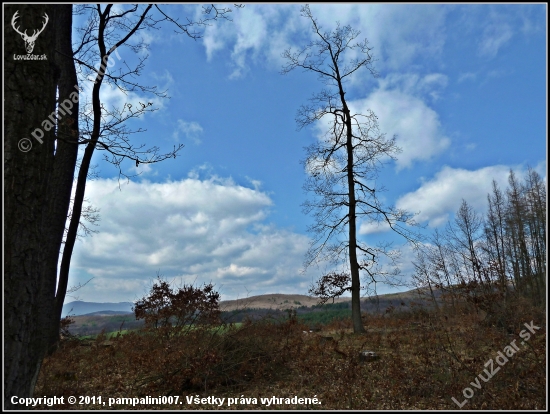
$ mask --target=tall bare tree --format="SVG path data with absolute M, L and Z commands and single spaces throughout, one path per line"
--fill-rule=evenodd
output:
M 108 108 L 100 100 L 100 92 L 104 82 L 128 95 L 133 92 L 147 93 L 157 97 L 167 98 L 166 91 L 158 91 L 156 86 L 146 86 L 135 81 L 143 69 L 146 58 L 140 58 L 134 69 L 119 62 L 118 69 L 111 70 L 110 62 L 121 47 L 125 46 L 133 52 L 144 51 L 148 46 L 133 38 L 139 31 L 150 29 L 158 29 L 161 23 L 167 21 L 176 26 L 177 33 L 184 34 L 193 39 L 199 39 L 202 35 L 200 28 L 218 19 L 228 19 L 229 8 L 219 8 L 213 5 L 203 7 L 203 18 L 198 21 L 188 20 L 184 25 L 172 18 L 158 5 L 129 5 L 121 10 L 115 10 L 112 4 L 103 7 L 99 5 L 84 5 L 77 7 L 76 13 L 87 16 L 88 20 L 84 26 L 79 28 L 80 36 L 79 41 L 74 47 L 73 57 L 83 81 L 93 81 L 91 102 L 85 103 L 80 115 L 81 126 L 78 144 L 86 145 L 78 171 L 75 193 L 60 266 L 56 298 L 56 320 L 60 320 L 68 284 L 70 264 L 81 221 L 84 204 L 85 188 L 90 171 L 91 161 L 96 149 L 104 152 L 104 159 L 119 168 L 119 174 L 124 175 L 120 164 L 125 160 L 132 160 L 135 165 L 157 163 L 176 156 L 183 144 L 166 153 L 159 153 L 159 148 L 155 146 L 149 148 L 134 145 L 130 138 L 134 133 L 145 132 L 141 129 L 130 131 L 126 125 L 127 121 L 139 117 L 145 113 L 155 111 L 151 102 L 142 103 L 136 108 L 128 103 L 121 108 Z M 54 345 L 58 339 L 59 323 L 52 328 L 50 343 Z M 155 18 L 153 11 L 158 12 L 159 16 Z
M 304 165 L 309 175 L 303 189 L 313 194 L 313 198 L 304 204 L 305 212 L 314 216 L 315 222 L 310 229 L 314 238 L 306 259 L 306 267 L 323 260 L 329 260 L 339 264 L 347 263 L 351 286 L 344 286 L 346 274 L 331 273 L 320 279 L 320 287 L 311 289 L 315 293 L 323 292 L 323 283 L 336 283 L 336 289 L 328 290 L 333 294 L 340 294 L 351 289 L 353 326 L 355 333 L 365 332 L 361 318 L 360 299 L 360 272 L 364 271 L 369 276 L 369 282 L 377 283 L 380 275 L 384 274 L 377 264 L 382 254 L 392 260 L 396 260 L 396 252 L 389 249 L 389 243 L 372 247 L 358 239 L 358 216 L 366 223 L 384 222 L 393 230 L 411 240 L 415 239 L 406 225 L 413 223 L 411 215 L 403 211 L 383 206 L 377 194 L 382 188 L 376 188 L 375 181 L 382 165 L 401 151 L 395 144 L 395 138 L 389 139 L 379 132 L 376 114 L 369 110 L 366 115 L 353 113 L 348 104 L 346 82 L 363 68 L 376 76 L 370 48 L 366 39 L 360 42 L 356 41 L 360 33 L 349 26 L 338 26 L 331 32 L 322 30 L 307 4 L 301 10 L 301 14 L 311 22 L 314 38 L 309 44 L 297 52 L 288 49 L 282 55 L 288 62 L 282 69 L 283 75 L 297 68 L 315 73 L 327 87 L 311 98 L 311 105 L 302 106 L 298 112 L 297 121 L 299 129 L 320 121 L 330 124 L 324 138 L 307 147 Z M 348 53 L 358 57 L 347 61 Z
M 527 222 L 529 238 L 529 249 L 531 253 L 531 261 L 533 264 L 533 283 L 535 287 L 532 295 L 537 304 L 544 304 L 546 296 L 546 220 L 546 190 L 544 182 L 538 173 L 529 167 L 525 185 L 525 203 L 527 207 Z
M 141 156 L 148 155 L 148 159 L 141 162 L 159 162 L 175 155 L 180 148 L 175 149 L 171 153 L 159 155 L 157 147 L 143 151 L 136 150 L 121 129 L 126 121 L 142 114 L 149 106 L 142 108 L 135 114 L 130 111 L 113 115 L 112 111 L 106 110 L 100 99 L 100 93 L 104 79 L 113 79 L 108 76 L 109 60 L 112 54 L 129 40 L 138 30 L 143 29 L 145 19 L 153 5 L 146 6 L 137 13 L 138 5 L 119 13 L 112 12 L 112 5 L 106 5 L 103 11 L 100 4 L 91 9 L 93 11 L 80 43 L 74 53 L 71 48 L 70 58 L 77 54 L 76 62 L 81 66 L 94 68 L 94 62 L 98 67 L 93 78 L 92 101 L 88 113 L 83 112 L 84 123 L 89 129 L 80 129 L 80 135 L 71 140 L 60 135 L 59 141 L 71 146 L 86 145 L 77 176 L 75 194 L 60 265 L 55 304 L 55 321 L 60 321 L 64 301 L 68 285 L 70 264 L 82 213 L 86 186 L 92 157 L 97 146 L 111 154 L 115 159 L 114 164 L 119 165 L 125 157 L 139 162 Z M 95 62 L 90 57 L 87 62 L 78 58 L 83 49 L 87 51 L 97 46 L 96 55 L 99 59 Z M 59 322 L 52 324 L 50 336 L 51 347 L 58 341 Z M 124 83 L 127 75 L 139 75 L 139 68 L 117 77 Z M 121 33 L 113 29 L 121 26 L 127 29 Z M 107 44 L 105 40 L 115 38 L 112 45 Z
M 479 256 L 479 241 L 482 236 L 481 232 L 483 228 L 483 218 L 463 199 L 460 207 L 456 213 L 454 221 L 447 224 L 446 231 L 446 235 L 450 245 L 457 255 L 462 261 L 464 270 L 468 281 L 475 281 L 482 282 L 481 263 Z
M 507 270 L 504 245 L 505 241 L 505 201 L 502 193 L 495 180 L 492 180 L 492 195 L 488 193 L 488 208 L 487 217 L 485 221 L 485 241 L 484 248 L 489 259 L 498 266 L 498 273 L 501 289 L 507 293 L 507 279 L 506 274 Z

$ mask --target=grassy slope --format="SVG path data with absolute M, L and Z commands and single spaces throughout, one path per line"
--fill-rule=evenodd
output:
M 158 396 L 178 396 L 183 404 L 156 403 L 133 406 L 120 401 L 110 409 L 361 409 L 365 410 L 402 409 L 458 409 L 453 397 L 467 409 L 546 409 L 546 316 L 544 311 L 518 306 L 511 312 L 509 321 L 513 334 L 481 320 L 473 309 L 446 310 L 441 314 L 393 312 L 385 316 L 371 316 L 366 320 L 367 335 L 351 335 L 350 320 L 335 322 L 317 333 L 303 334 L 305 327 L 295 323 L 279 324 L 253 323 L 226 330 L 221 335 L 206 331 L 192 331 L 185 337 L 168 337 L 132 334 L 109 340 L 108 346 L 101 337 L 90 346 L 81 346 L 76 342 L 67 341 L 57 353 L 44 360 L 35 394 L 41 396 L 87 395 L 107 398 Z M 519 345 L 519 350 L 486 382 L 478 378 L 488 366 L 487 361 L 493 360 L 514 341 Z M 280 402 L 267 407 L 259 398 L 316 397 L 322 405 L 300 405 Z M 108 407 L 91 402 L 86 405 L 37 406 L 36 409 L 104 409 Z M 213 396 L 226 399 L 224 405 L 218 406 L 206 401 L 190 405 L 186 401 L 185 396 L 206 398 Z M 533 321 L 538 328 L 522 346 L 524 322 Z M 370 349 L 380 355 L 378 360 L 360 363 L 359 352 Z M 228 407 L 227 399 L 241 396 L 257 402 L 239 401 Z M 463 393 L 468 386 L 472 391 L 471 399 L 464 398 Z M 477 379 L 480 385 L 474 388 Z

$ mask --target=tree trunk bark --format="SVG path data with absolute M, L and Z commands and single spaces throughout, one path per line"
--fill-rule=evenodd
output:
M 6 5 L 4 18 L 5 112 L 4 135 L 4 219 L 4 408 L 9 409 L 27 409 L 13 401 L 12 397 L 32 397 L 42 360 L 48 349 L 53 327 L 56 322 L 54 307 L 58 258 L 70 197 L 70 188 L 65 185 L 69 176 L 72 183 L 74 168 L 62 144 L 56 144 L 56 99 L 57 81 L 62 74 L 56 58 L 56 38 L 66 35 L 59 32 L 70 21 L 60 19 L 62 9 L 71 14 L 72 5 Z M 17 57 L 27 55 L 22 36 L 16 32 L 15 28 L 24 33 L 31 33 L 44 27 L 36 39 L 32 55 L 45 55 L 46 59 L 36 60 L 22 60 Z M 19 12 L 13 28 L 12 23 L 15 12 Z
M 360 303 L 360 275 L 357 257 L 356 224 L 356 207 L 355 190 L 353 172 L 353 149 L 351 139 L 349 135 L 347 146 L 348 150 L 348 180 L 349 202 L 349 207 L 348 211 L 349 217 L 349 255 L 352 287 L 352 320 L 354 333 L 364 333 L 365 331 L 362 321 Z M 351 129 L 348 134 L 351 135 Z
M 349 256 L 351 277 L 352 287 L 351 285 L 352 301 L 352 320 L 354 332 L 356 334 L 365 332 L 361 317 L 360 296 L 360 274 L 357 256 L 356 211 L 356 207 L 354 167 L 354 154 L 352 125 L 350 111 L 345 100 L 343 87 L 339 79 L 340 98 L 342 102 L 347 134 L 346 140 L 347 160 L 348 201 L 349 201 L 348 213 L 349 225 Z
M 57 5 L 56 10 L 57 29 L 55 62 L 59 70 L 58 93 L 61 105 L 57 133 L 58 138 L 55 156 L 54 169 L 49 192 L 51 196 L 49 206 L 52 219 L 50 223 L 52 238 L 50 256 L 56 258 L 56 273 L 57 271 L 57 261 L 62 244 L 68 212 L 70 208 L 71 193 L 77 161 L 79 130 L 78 126 L 79 106 L 79 95 L 77 74 L 72 55 L 72 5 Z M 63 305 L 67 289 L 69 273 L 60 271 L 55 298 L 54 313 L 49 343 L 51 352 L 55 349 L 59 339 L 60 323 Z
M 6 5 L 4 19 L 5 54 L 4 59 L 5 74 L 4 175 L 5 224 L 4 303 L 4 403 L 6 409 L 26 408 L 12 404 L 11 396 L 26 397 L 32 396 L 33 390 L 47 345 L 47 329 L 51 324 L 53 297 L 55 290 L 55 279 L 47 278 L 51 262 L 44 247 L 49 240 L 45 225 L 50 219 L 47 213 L 49 180 L 52 172 L 55 129 L 48 130 L 43 123 L 55 109 L 56 88 L 55 81 L 55 69 L 53 59 L 55 22 L 49 21 L 44 30 L 37 38 L 32 55 L 46 54 L 47 60 L 16 60 L 15 55 L 26 55 L 24 42 L 11 25 L 11 20 L 15 13 L 19 12 L 16 24 L 23 32 L 42 28 L 45 12 L 52 21 L 53 7 L 48 5 Z M 31 147 L 28 152 L 20 151 Z

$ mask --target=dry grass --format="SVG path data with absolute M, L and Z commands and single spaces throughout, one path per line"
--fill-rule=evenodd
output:
M 452 397 L 462 404 L 464 389 L 470 388 L 473 395 L 462 408 L 467 409 L 546 409 L 546 315 L 524 305 L 517 305 L 511 325 L 514 333 L 489 325 L 474 312 L 466 311 L 436 315 L 423 313 L 397 313 L 387 317 L 370 317 L 366 323 L 367 335 L 353 335 L 348 322 L 338 322 L 317 333 L 304 333 L 305 327 L 293 320 L 278 324 L 257 322 L 245 324 L 239 328 L 230 327 L 219 333 L 205 329 L 192 330 L 185 336 L 170 336 L 155 332 L 125 335 L 108 341 L 101 337 L 88 346 L 82 346 L 79 341 L 66 341 L 57 353 L 45 360 L 35 393 L 38 396 L 85 396 L 101 396 L 106 404 L 71 405 L 36 408 L 47 409 L 243 409 L 441 409 L 454 410 L 458 408 Z M 178 396 L 180 404 L 108 405 L 108 398 L 139 397 Z M 487 361 L 494 360 L 494 372 L 499 366 L 495 359 L 515 339 L 519 349 L 486 383 L 478 377 L 486 377 Z M 316 397 L 322 404 L 299 405 L 282 403 L 266 406 L 260 399 L 274 397 Z M 223 406 L 206 402 L 187 405 L 186 396 L 225 398 Z M 358 358 L 361 350 L 371 350 L 380 355 L 380 359 L 363 363 Z M 531 321 L 539 328 L 526 341 L 519 336 Z M 234 398 L 232 406 L 227 406 L 228 398 Z

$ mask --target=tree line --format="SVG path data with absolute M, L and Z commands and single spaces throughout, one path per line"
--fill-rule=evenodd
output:
M 527 300 L 534 306 L 544 306 L 546 297 L 546 188 L 543 179 L 534 169 L 528 168 L 526 177 L 522 182 L 513 170 L 509 172 L 507 189 L 502 190 L 494 179 L 492 183 L 492 191 L 487 196 L 487 214 L 480 215 L 464 199 L 453 220 L 448 223 L 443 231 L 435 231 L 428 242 L 418 251 L 415 266 L 414 284 L 426 288 L 436 304 L 436 291 L 442 292 L 448 303 L 455 309 L 464 298 L 486 312 L 500 324 L 504 324 L 509 302 L 520 297 Z

